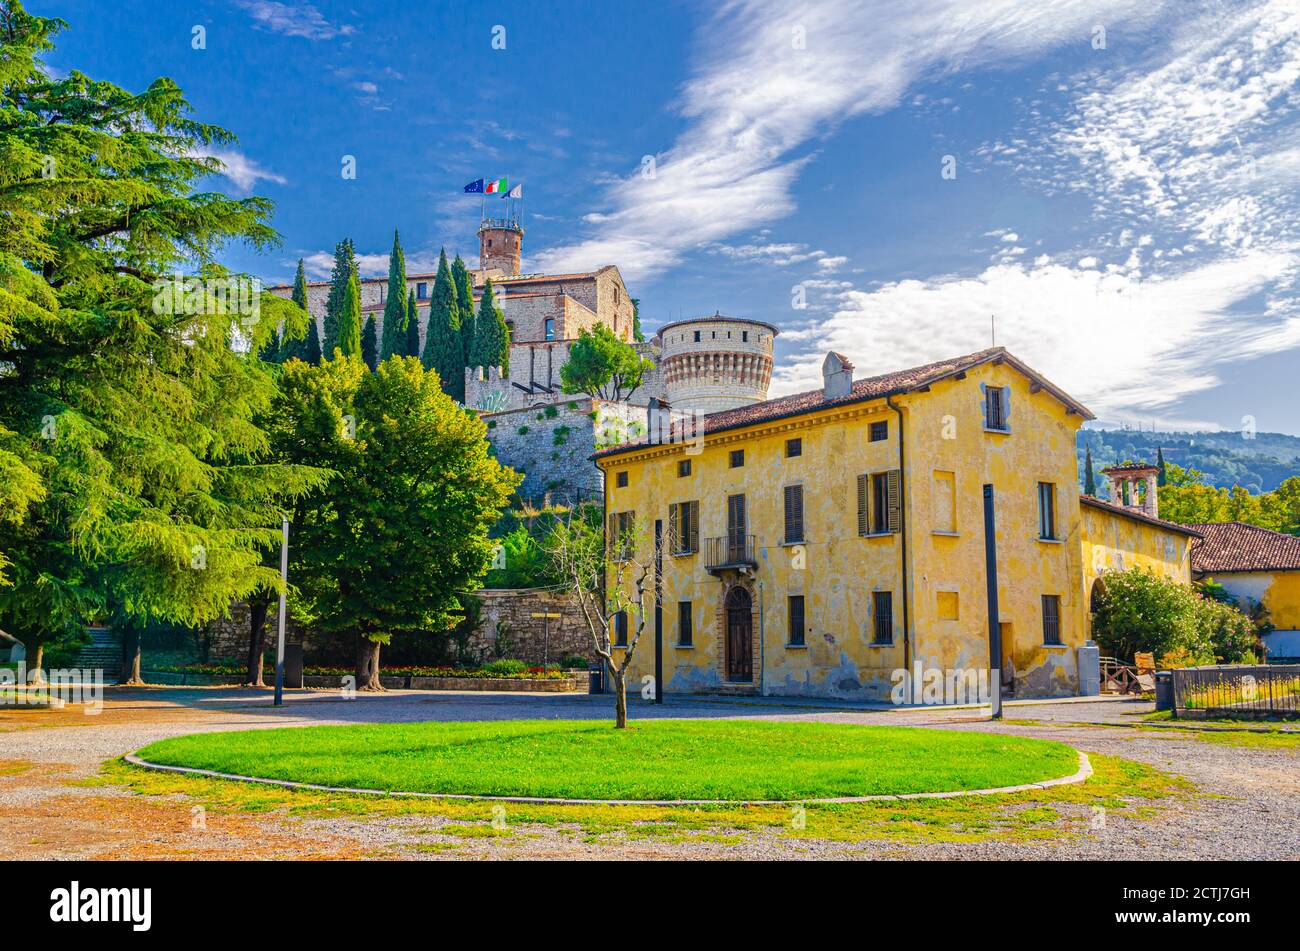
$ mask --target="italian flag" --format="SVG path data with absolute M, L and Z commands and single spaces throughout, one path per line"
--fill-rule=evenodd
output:
M 507 178 L 502 178 L 497 180 L 487 182 L 485 189 L 486 194 L 500 193 L 507 190 Z

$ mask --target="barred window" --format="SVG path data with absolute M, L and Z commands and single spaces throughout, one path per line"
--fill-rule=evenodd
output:
M 1041 595 L 1042 606 L 1044 641 L 1044 645 L 1061 645 L 1060 612 L 1060 597 L 1056 595 Z
M 893 644 L 893 637 L 892 592 L 873 592 L 873 643 L 880 644 Z

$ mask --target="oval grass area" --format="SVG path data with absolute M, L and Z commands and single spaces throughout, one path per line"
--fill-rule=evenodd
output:
M 1011 736 L 905 727 L 724 720 L 664 720 L 639 720 L 621 732 L 605 721 L 435 722 L 291 728 L 189 735 L 153 743 L 138 752 L 146 762 L 206 769 L 243 776 L 389 791 L 586 799 L 671 800 L 792 800 L 995 788 L 1071 776 L 1078 769 L 1078 753 L 1062 743 Z

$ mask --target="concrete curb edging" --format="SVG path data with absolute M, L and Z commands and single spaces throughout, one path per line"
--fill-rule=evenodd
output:
M 703 805 L 789 805 L 803 803 L 847 804 L 868 802 L 952 798 L 969 796 L 1006 794 L 1080 783 L 1092 776 L 1093 770 L 1086 754 L 1078 750 L 1079 769 L 1070 776 L 1038 782 L 990 789 L 911 793 L 906 794 L 784 800 L 665 800 L 579 799 L 393 791 L 359 788 L 337 787 L 293 781 L 243 776 L 198 768 L 150 763 L 140 758 L 138 752 L 126 753 L 125 760 L 132 765 L 149 770 L 199 776 L 206 778 L 270 785 L 293 789 L 323 792 L 356 794 L 398 798 L 416 798 L 518 803 L 523 804 L 680 806 Z

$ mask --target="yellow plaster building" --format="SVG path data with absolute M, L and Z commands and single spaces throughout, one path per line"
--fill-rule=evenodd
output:
M 1300 661 L 1300 538 L 1239 522 L 1192 525 L 1201 535 L 1191 554 L 1192 570 L 1198 579 L 1211 578 L 1219 583 L 1248 610 L 1250 602 L 1262 603 L 1269 611 L 1275 630 L 1263 638 L 1269 661 L 1276 662 L 1283 660 Z
M 1108 568 L 1147 563 L 1183 580 L 1190 578 L 1187 550 L 1196 533 L 1135 510 L 1080 499 L 1075 448 L 1077 431 L 1091 412 L 1001 347 L 855 382 L 849 362 L 834 352 L 823 363 L 823 388 L 709 415 L 689 442 L 668 436 L 608 449 L 592 456 L 604 478 L 606 515 L 612 528 L 634 526 L 637 560 L 652 560 L 654 536 L 665 538 L 661 574 L 662 671 L 668 692 L 728 691 L 865 700 L 888 699 L 899 670 L 999 671 L 1006 690 L 1017 696 L 1064 696 L 1078 692 L 1078 650 L 1088 640 L 1089 603 L 1097 578 Z M 652 626 L 648 625 L 630 670 L 638 678 L 656 669 Z

